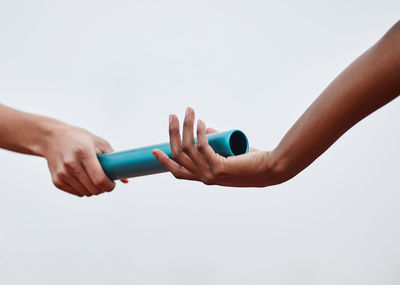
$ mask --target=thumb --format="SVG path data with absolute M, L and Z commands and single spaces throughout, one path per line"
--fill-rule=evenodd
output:
M 114 150 L 110 144 L 105 140 L 101 139 L 99 143 L 97 145 L 97 151 L 102 154 L 103 153 L 107 153 L 114 152 Z
M 114 152 L 114 149 L 112 147 L 107 141 L 103 140 L 102 141 L 99 147 L 99 153 L 107 153 Z M 120 181 L 126 184 L 127 183 L 129 182 L 128 179 L 121 179 Z

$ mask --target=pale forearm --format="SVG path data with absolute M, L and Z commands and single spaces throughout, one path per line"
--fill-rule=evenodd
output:
M 65 124 L 55 119 L 43 116 L 28 113 L 13 109 L 0 104 L 0 148 L 4 148 L 10 150 L 22 153 L 43 156 L 45 148 L 52 131 L 55 127 Z
M 275 150 L 271 151 L 271 159 L 277 167 L 284 170 L 283 181 L 291 178 L 305 168 L 333 144 L 338 138 L 359 121 L 395 98 L 400 94 L 400 27 L 398 23 L 375 45 L 355 61 L 332 82 L 316 101 L 312 104 L 287 133 Z

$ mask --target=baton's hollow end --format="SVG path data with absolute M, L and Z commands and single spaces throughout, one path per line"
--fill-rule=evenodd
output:
M 247 137 L 246 136 L 243 132 L 239 130 L 234 130 L 236 131 L 233 131 L 229 139 L 229 145 L 233 156 L 234 155 L 238 155 L 247 153 L 249 148 L 248 143 Z

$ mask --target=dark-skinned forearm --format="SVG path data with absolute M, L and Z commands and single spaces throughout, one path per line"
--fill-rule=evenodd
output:
M 275 149 L 269 153 L 269 168 L 279 176 L 278 182 L 283 182 L 293 177 L 309 165 L 332 145 L 342 135 L 359 121 L 397 97 L 400 93 L 400 26 L 398 22 L 381 40 L 362 55 L 341 73 L 323 92 L 290 129 Z

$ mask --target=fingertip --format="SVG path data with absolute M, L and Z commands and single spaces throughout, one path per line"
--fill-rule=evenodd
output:
M 176 127 L 179 128 L 179 119 L 177 115 L 173 115 L 173 123 L 176 124 Z
M 189 106 L 188 106 L 186 110 L 185 117 L 189 118 L 190 119 L 194 118 L 195 114 L 195 112 L 193 108 Z
M 154 155 L 158 162 L 163 165 L 166 166 L 167 163 L 169 158 L 165 153 L 160 150 L 157 150 L 156 154 Z
M 178 119 L 177 115 L 176 115 L 172 113 L 169 115 L 169 117 L 170 123 L 176 120 L 178 120 Z
M 167 156 L 162 150 L 158 149 L 153 149 L 152 153 L 155 158 L 159 160 L 160 159 L 164 156 Z
M 179 132 L 180 127 L 179 125 L 179 121 L 178 117 L 174 114 L 171 114 L 169 120 L 169 127 L 170 131 L 173 130 L 177 132 Z
M 218 131 L 212 128 L 207 128 L 206 130 L 206 134 L 210 134 L 218 132 Z
M 205 122 L 200 119 L 199 119 L 197 123 L 197 126 L 199 130 L 205 130 L 206 128 Z

